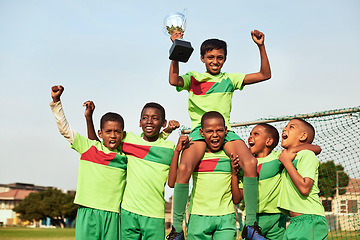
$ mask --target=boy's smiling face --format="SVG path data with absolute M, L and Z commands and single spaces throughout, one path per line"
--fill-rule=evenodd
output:
M 160 110 L 156 108 L 154 108 L 148 107 L 143 110 L 141 114 L 140 125 L 143 131 L 145 140 L 150 142 L 155 141 L 158 139 L 161 128 L 166 126 L 166 120 L 164 120 Z
M 205 64 L 207 72 L 212 75 L 217 75 L 220 73 L 224 63 L 225 63 L 226 58 L 225 56 L 224 49 L 215 49 L 208 51 L 203 55 L 205 56 L 201 56 L 201 61 Z
M 116 121 L 106 121 L 104 124 L 102 129 L 98 131 L 98 134 L 100 138 L 102 138 L 104 146 L 105 146 L 110 150 L 112 151 L 118 148 L 121 143 L 124 136 L 124 134 L 121 123 L 120 123 Z
M 256 125 L 252 130 L 248 139 L 248 143 L 250 152 L 256 157 L 258 157 L 259 154 L 263 153 L 266 148 L 267 150 L 267 146 L 272 145 L 268 142 L 271 138 L 267 132 L 265 127 L 264 127 L 260 125 Z
M 207 150 L 211 152 L 216 152 L 220 151 L 223 145 L 226 133 L 227 133 L 227 129 L 225 125 L 223 120 L 220 118 L 209 118 L 204 121 L 203 124 L 202 128 L 200 129 L 200 133 L 204 138 L 207 145 Z
M 286 149 L 297 146 L 300 144 L 301 144 L 301 140 L 304 135 L 305 131 L 303 129 L 302 122 L 296 119 L 292 119 L 283 129 L 281 146 Z

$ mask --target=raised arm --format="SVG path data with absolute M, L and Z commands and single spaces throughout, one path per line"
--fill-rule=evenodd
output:
M 230 155 L 232 171 L 231 182 L 231 188 L 233 203 L 235 204 L 239 204 L 243 198 L 243 193 L 242 189 L 239 188 L 238 174 L 239 172 L 239 157 L 232 154 Z
M 53 86 L 51 90 L 51 96 L 53 100 L 50 104 L 51 109 L 56 121 L 59 131 L 65 138 L 65 139 L 71 143 L 73 143 L 75 138 L 76 132 L 72 130 L 70 126 L 65 117 L 65 116 L 60 99 L 61 96 L 64 90 L 64 87 L 60 85 L 56 85 L 58 86 Z
M 170 166 L 168 177 L 168 186 L 171 188 L 173 188 L 175 184 L 177 175 L 178 163 L 178 161 L 181 151 L 187 147 L 192 138 L 189 139 L 187 135 L 184 135 L 180 136 L 176 147 L 175 148 Z
M 298 172 L 294 166 L 292 162 L 296 155 L 296 154 L 286 149 L 285 148 L 280 155 L 279 159 L 282 163 L 286 169 L 292 181 L 302 196 L 308 196 L 312 187 L 314 180 L 310 178 L 307 177 L 303 178 Z
M 95 140 L 100 142 L 100 139 L 97 137 L 93 122 L 93 113 L 95 109 L 95 104 L 92 102 L 94 101 L 87 101 L 82 105 L 86 107 L 85 110 L 84 116 L 85 116 L 87 128 L 88 138 L 92 140 Z
M 264 42 L 265 35 L 261 32 L 257 30 L 251 31 L 252 40 L 257 44 L 257 45 L 259 49 L 261 62 L 260 71 L 256 73 L 247 74 L 244 79 L 244 83 L 242 84 L 247 85 L 252 84 L 267 80 L 271 78 L 271 73 L 270 64 L 267 55 L 265 47 Z
M 160 134 L 160 138 L 164 139 L 165 141 L 168 138 L 173 131 L 180 127 L 180 125 L 178 121 L 174 120 L 170 120 L 169 122 L 168 120 L 168 126 L 165 128 L 163 130 Z
M 172 60 L 170 64 L 169 77 L 169 81 L 170 85 L 177 87 L 182 87 L 184 86 L 184 82 L 182 78 L 179 75 L 179 62 L 177 61 Z M 183 37 L 183 33 L 179 31 L 175 30 L 172 34 L 170 38 L 173 42 L 176 39 L 180 39 Z

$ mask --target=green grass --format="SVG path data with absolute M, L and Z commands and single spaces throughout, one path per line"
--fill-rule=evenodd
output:
M 334 232 L 330 232 L 329 235 L 328 240 L 349 240 L 358 239 L 360 240 L 360 231 L 332 231 Z
M 40 228 L 13 227 L 12 227 L 0 227 L 0 239 L 3 240 L 47 240 L 45 239 L 54 240 L 75 240 L 75 228 L 68 228 L 62 229 L 58 228 L 54 229 Z M 353 232 L 345 231 L 334 231 L 329 233 L 329 237 L 328 240 L 360 240 L 360 232 L 358 231 Z M 236 239 L 240 240 L 240 232 Z M 167 235 L 170 230 L 166 232 L 166 236 Z
M 38 239 L 43 240 L 47 239 L 52 240 L 74 240 L 75 238 L 75 229 L 73 228 L 63 228 L 65 229 L 57 228 L 37 228 L 17 227 L 0 227 L 0 239 L 3 240 L 33 240 Z

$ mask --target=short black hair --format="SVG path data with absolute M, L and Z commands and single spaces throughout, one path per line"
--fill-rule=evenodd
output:
M 110 112 L 108 112 L 101 117 L 100 122 L 100 129 L 103 129 L 105 122 L 110 121 L 112 121 L 120 123 L 123 131 L 124 129 L 124 120 L 122 116 L 116 113 Z
M 223 115 L 216 111 L 210 111 L 208 112 L 207 112 L 202 116 L 201 121 L 201 127 L 203 127 L 203 125 L 205 121 L 205 120 L 210 119 L 211 119 L 215 118 L 222 119 L 222 120 L 224 124 L 225 127 L 225 120 L 223 116 Z
M 294 118 L 290 120 L 297 120 L 301 122 L 305 128 L 306 133 L 307 131 L 308 138 L 306 142 L 311 143 L 313 142 L 315 135 L 315 129 L 310 123 L 306 121 L 302 118 Z
M 155 108 L 160 110 L 161 116 L 163 121 L 167 120 L 166 119 L 165 110 L 160 104 L 153 102 L 148 102 L 150 103 L 146 103 L 143 108 L 141 112 L 141 117 L 143 113 L 143 111 L 147 108 Z
M 279 133 L 277 129 L 273 126 L 269 124 L 265 123 L 260 123 L 257 125 L 264 127 L 266 131 L 271 137 L 273 140 L 273 142 L 271 146 L 270 147 L 272 151 L 278 144 L 279 140 Z
M 226 59 L 227 53 L 227 45 L 225 41 L 217 39 L 206 39 L 202 44 L 200 48 L 200 52 L 202 57 L 204 57 L 205 53 L 214 49 L 218 50 L 219 49 L 223 49 L 224 51 L 224 55 Z

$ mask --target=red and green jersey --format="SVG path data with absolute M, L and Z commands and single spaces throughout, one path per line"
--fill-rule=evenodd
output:
M 281 173 L 283 169 L 283 166 L 279 160 L 278 161 L 281 151 L 273 151 L 267 156 L 263 158 L 257 158 L 258 162 L 257 170 L 258 176 L 258 198 L 257 213 L 279 213 L 281 212 L 277 207 L 278 200 L 280 191 Z
M 71 147 L 81 154 L 78 173 L 77 189 L 74 203 L 87 207 L 119 213 L 125 185 L 126 179 L 127 157 L 119 150 L 111 151 L 98 141 L 91 140 L 76 133 L 74 141 L 71 145 Z
M 231 165 L 230 160 L 224 151 L 220 151 L 215 153 L 210 153 L 206 152 L 203 158 L 196 167 L 192 175 L 193 177 L 193 188 L 192 190 L 189 208 L 189 213 L 197 215 L 218 216 L 234 213 L 234 208 L 232 200 L 231 185 Z
M 232 100 L 233 92 L 237 89 L 241 90 L 244 88 L 243 81 L 245 77 L 245 74 L 235 73 L 221 73 L 215 76 L 208 73 L 200 73 L 193 71 L 181 76 L 184 82 L 184 87 L 177 87 L 177 91 L 187 90 L 189 93 L 188 110 L 192 123 L 191 130 L 200 125 L 202 115 L 209 111 L 216 111 L 220 113 L 224 116 L 226 125 L 230 131 L 231 130 L 230 123 L 230 114 L 232 106 Z
M 281 173 L 284 167 L 278 159 L 281 151 L 273 151 L 267 156 L 263 158 L 257 158 L 258 162 L 257 168 L 258 180 L 258 194 L 257 213 L 281 213 L 281 210 L 277 206 L 280 190 L 281 177 Z M 239 188 L 244 188 L 242 183 L 240 180 Z
M 124 198 L 122 204 L 122 208 L 130 212 L 145 216 L 157 218 L 165 218 L 165 210 L 164 189 L 167 179 L 171 161 L 175 147 L 173 143 L 160 138 L 153 142 L 148 142 L 143 140 L 142 136 L 137 136 L 132 133 L 127 133 L 123 143 L 123 152 L 128 156 L 127 181 L 127 185 L 124 194 Z
M 317 158 L 313 152 L 308 150 L 305 150 L 298 152 L 293 162 L 294 166 L 300 175 L 304 178 L 309 178 L 314 180 L 310 193 L 306 196 L 301 195 L 300 193 L 293 183 L 285 168 L 282 173 L 281 187 L 278 205 L 280 208 L 298 213 L 307 214 L 313 214 L 323 216 L 325 216 L 324 212 L 324 208 L 321 203 L 318 195 L 320 191 L 318 187 L 318 171 L 319 163 Z

